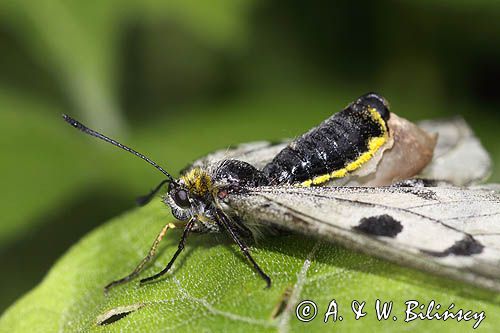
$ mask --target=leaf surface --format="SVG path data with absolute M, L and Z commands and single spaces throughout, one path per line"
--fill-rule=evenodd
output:
M 32 331 L 34 326 L 41 331 L 147 331 L 152 332 L 175 331 L 257 331 L 280 332 L 304 330 L 317 331 L 339 327 L 352 331 L 364 328 L 374 328 L 397 332 L 403 329 L 412 330 L 469 331 L 475 321 L 415 321 L 405 324 L 405 300 L 416 300 L 426 304 L 433 300 L 442 305 L 442 311 L 454 302 L 454 309 L 485 311 L 486 318 L 480 325 L 483 330 L 492 329 L 500 324 L 500 317 L 493 315 L 500 310 L 500 296 L 489 292 L 401 267 L 348 250 L 340 246 L 300 235 L 267 237 L 252 247 L 254 257 L 272 278 L 274 284 L 269 290 L 238 251 L 223 234 L 192 234 L 186 248 L 174 266 L 173 271 L 159 281 L 139 287 L 137 279 L 111 290 L 108 296 L 103 295 L 103 285 L 130 272 L 146 253 L 152 241 L 163 225 L 171 220 L 168 210 L 158 201 L 118 217 L 92 232 L 73 247 L 53 268 L 41 284 L 7 310 L 0 320 L 0 330 L 12 332 Z M 169 231 L 159 250 L 159 256 L 139 277 L 146 277 L 162 269 L 176 249 L 181 230 L 174 229 Z M 308 323 L 299 322 L 295 315 L 295 304 L 305 299 L 314 301 L 318 308 L 317 318 Z M 393 314 L 398 320 L 377 321 L 374 304 L 377 299 L 394 302 Z M 324 323 L 323 316 L 333 298 L 337 302 L 343 321 Z M 356 321 L 350 307 L 353 300 L 365 302 L 366 317 Z M 285 292 L 289 293 L 289 302 L 283 302 Z

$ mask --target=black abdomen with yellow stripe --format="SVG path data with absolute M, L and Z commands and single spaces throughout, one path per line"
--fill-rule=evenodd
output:
M 319 185 L 335 178 L 343 177 L 349 173 L 356 170 L 372 158 L 379 148 L 386 143 L 388 136 L 388 128 L 386 123 L 390 116 L 388 105 L 384 98 L 374 93 L 368 93 L 349 105 L 342 111 L 329 118 L 319 125 L 292 142 L 275 156 L 273 160 L 264 167 L 263 171 L 270 184 L 298 184 L 304 186 Z

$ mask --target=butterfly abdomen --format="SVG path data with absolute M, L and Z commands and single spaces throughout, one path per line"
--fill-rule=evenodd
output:
M 390 116 L 388 105 L 384 98 L 374 93 L 370 93 L 363 96 L 349 105 L 342 111 L 333 115 L 318 126 L 293 141 L 285 148 L 268 164 L 264 167 L 263 172 L 272 184 L 290 184 L 299 183 L 303 186 L 318 185 L 326 182 L 334 178 L 340 178 L 357 169 L 372 158 L 376 151 L 388 140 L 388 128 L 386 123 Z

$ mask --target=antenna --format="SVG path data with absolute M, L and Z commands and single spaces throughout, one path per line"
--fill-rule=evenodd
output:
M 106 136 L 87 127 L 81 123 L 67 115 L 63 113 L 64 120 L 72 126 L 78 129 L 87 134 L 98 138 L 102 140 L 120 148 L 144 160 L 166 175 L 170 182 L 176 183 L 175 182 L 174 178 L 165 170 L 156 163 L 144 155 Z

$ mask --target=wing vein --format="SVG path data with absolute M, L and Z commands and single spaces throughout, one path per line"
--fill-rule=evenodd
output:
M 329 199 L 334 199 L 340 201 L 347 202 L 353 204 L 368 206 L 382 208 L 390 210 L 400 211 L 437 223 L 442 225 L 445 227 L 460 233 L 471 236 L 473 236 L 459 229 L 453 227 L 445 223 L 441 220 L 427 216 L 423 214 L 409 210 L 408 208 L 397 207 L 391 206 L 370 202 L 361 201 L 357 200 L 335 197 L 337 196 L 330 196 L 322 195 L 318 193 L 309 193 L 310 195 L 318 198 Z M 265 197 L 269 200 L 273 202 L 277 202 L 267 197 Z M 316 220 L 320 219 L 314 218 Z M 290 209 L 290 207 L 286 207 Z

